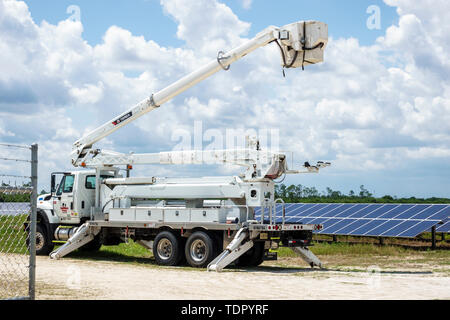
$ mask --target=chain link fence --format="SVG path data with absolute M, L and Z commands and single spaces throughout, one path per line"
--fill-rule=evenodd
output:
M 0 299 L 35 299 L 35 250 L 36 242 L 29 239 L 35 239 L 36 227 L 37 172 L 37 145 L 29 146 L 23 146 L 0 143 Z

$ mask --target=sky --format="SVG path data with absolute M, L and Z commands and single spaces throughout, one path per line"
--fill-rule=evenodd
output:
M 277 132 L 278 147 L 291 153 L 296 168 L 305 161 L 327 160 L 333 164 L 318 174 L 288 176 L 284 183 L 314 186 L 322 192 L 327 187 L 347 193 L 363 185 L 378 197 L 387 194 L 403 197 L 449 197 L 450 115 L 450 22 L 443 16 L 450 10 L 450 3 L 444 0 L 324 1 L 200 0 L 70 1 L 30 0 L 26 1 L 0 0 L 0 142 L 24 144 L 39 143 L 39 186 L 48 190 L 50 172 L 72 169 L 69 154 L 73 143 L 85 134 L 217 56 L 217 51 L 230 49 L 253 37 L 269 25 L 281 26 L 300 20 L 318 20 L 329 24 L 329 37 L 324 64 L 286 71 L 286 79 L 282 76 L 279 53 L 275 46 L 267 46 L 233 64 L 230 71 L 218 73 L 100 142 L 98 147 L 121 152 L 155 152 L 175 150 L 187 134 L 193 135 L 201 126 L 201 147 L 208 146 L 210 135 L 223 134 L 234 129 Z M 225 166 L 149 166 L 135 170 L 135 175 L 167 176 L 203 176 L 239 174 L 240 168 Z M 0 162 L 0 174 L 26 174 L 26 167 Z M 197 148 L 199 144 L 191 139 L 188 146 Z M 0 157 L 8 152 L 0 148 Z

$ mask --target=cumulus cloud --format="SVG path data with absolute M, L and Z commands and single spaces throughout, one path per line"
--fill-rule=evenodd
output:
M 160 0 L 165 12 L 174 18 L 178 24 L 177 35 L 179 39 L 184 40 L 189 47 L 194 48 L 204 54 L 217 54 L 217 51 L 229 46 L 236 46 L 242 42 L 241 36 L 245 36 L 250 27 L 249 23 L 241 21 L 232 11 L 229 7 L 224 4 L 217 1 L 200 0 L 196 1 L 170 0 Z
M 450 10 L 448 1 L 385 0 L 386 4 L 397 7 L 399 24 L 391 26 L 373 45 L 363 46 L 354 38 L 331 39 L 325 53 L 325 63 L 302 70 L 288 70 L 286 79 L 282 77 L 278 50 L 274 45 L 263 48 L 233 65 L 230 71 L 217 74 L 101 142 L 99 146 L 122 151 L 148 152 L 169 150 L 177 144 L 172 134 L 180 129 L 191 131 L 195 120 L 202 120 L 206 129 L 214 129 L 224 133 L 227 128 L 279 129 L 281 150 L 293 150 L 296 161 L 316 159 L 334 161 L 333 172 L 344 177 L 354 171 L 378 174 L 396 169 L 401 170 L 407 160 L 417 166 L 419 160 L 439 162 L 447 158 L 450 151 L 450 85 L 449 81 L 450 61 L 448 35 L 450 24 L 442 15 Z M 226 5 L 218 1 L 202 0 L 198 1 L 160 0 L 163 10 L 178 26 L 176 36 L 185 43 L 179 48 L 166 47 L 117 26 L 110 26 L 99 45 L 91 46 L 83 38 L 83 25 L 80 21 L 64 20 L 54 25 L 44 21 L 39 26 L 34 22 L 25 2 L 12 0 L 0 0 L 0 139 L 20 143 L 40 142 L 43 172 L 70 168 L 68 154 L 74 141 L 87 132 L 215 57 L 219 50 L 228 50 L 246 41 L 251 24 L 243 21 Z M 191 172 L 203 174 L 228 173 L 229 169 L 193 169 L 171 167 L 162 169 L 161 174 L 183 174 Z M 241 1 L 244 8 L 251 6 L 251 1 Z M 415 167 L 409 167 L 405 175 L 414 171 Z
M 242 7 L 245 9 L 250 9 L 252 5 L 252 2 L 254 1 L 250 0 L 241 0 Z

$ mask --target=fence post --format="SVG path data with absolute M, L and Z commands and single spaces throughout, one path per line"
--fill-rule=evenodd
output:
M 31 178 L 32 188 L 33 188 L 30 201 L 31 201 L 30 233 L 30 247 L 29 280 L 29 296 L 30 300 L 35 300 L 35 292 L 36 260 L 36 230 L 37 212 L 37 208 L 38 168 L 38 145 L 34 143 L 31 147 Z

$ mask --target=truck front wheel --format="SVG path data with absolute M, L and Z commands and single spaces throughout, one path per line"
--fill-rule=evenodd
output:
M 36 225 L 36 255 L 47 255 L 51 253 L 54 247 L 54 244 L 49 240 L 50 238 L 40 224 Z M 27 239 L 27 247 L 29 248 L 30 247 L 29 236 Z

